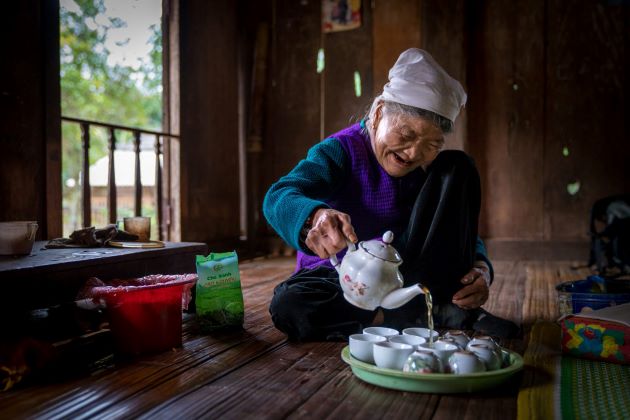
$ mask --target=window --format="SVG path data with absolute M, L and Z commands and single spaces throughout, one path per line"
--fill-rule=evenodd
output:
M 121 1 L 117 0 L 60 0 L 60 64 L 62 127 L 62 209 L 64 237 L 87 224 L 99 227 L 135 214 L 152 217 L 152 238 L 161 237 L 159 214 L 161 191 L 159 183 L 161 174 L 163 145 L 171 138 L 162 132 L 162 0 Z M 139 177 L 135 173 L 139 165 Z M 110 173 L 113 167 L 115 177 Z

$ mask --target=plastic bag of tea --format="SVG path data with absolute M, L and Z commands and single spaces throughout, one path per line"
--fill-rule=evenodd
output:
M 199 326 L 202 331 L 211 331 L 228 327 L 243 326 L 244 308 L 237 255 L 235 251 L 222 253 L 211 253 L 205 257 L 200 255 L 196 256 L 196 268 L 198 276 L 195 299 L 197 316 L 199 322 Z

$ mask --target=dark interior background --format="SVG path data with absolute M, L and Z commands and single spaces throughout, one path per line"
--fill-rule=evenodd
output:
M 483 198 L 480 232 L 499 253 L 502 244 L 573 242 L 587 247 L 589 209 L 597 198 L 630 191 L 628 107 L 629 86 L 630 2 L 622 0 L 441 1 L 437 0 L 375 0 L 362 2 L 362 27 L 351 31 L 321 34 L 321 1 L 269 0 L 165 1 L 170 30 L 170 91 L 175 93 L 164 125 L 181 133 L 179 171 L 173 186 L 181 193 L 181 207 L 174 212 L 181 221 L 180 240 L 233 246 L 242 239 L 239 189 L 244 187 L 250 249 L 267 250 L 274 237 L 260 214 L 261 198 L 270 184 L 297 163 L 313 143 L 359 119 L 387 79 L 387 71 L 401 51 L 410 47 L 426 48 L 466 89 L 470 98 L 448 145 L 468 151 L 476 160 L 482 176 Z M 1 18 L 0 56 L 0 220 L 39 220 L 42 239 L 59 235 L 60 204 L 53 199 L 60 189 L 60 181 L 47 175 L 59 169 L 58 11 L 54 1 L 7 2 Z M 318 49 L 325 49 L 326 68 L 320 75 L 315 71 Z M 354 71 L 361 73 L 362 97 L 354 95 Z M 266 42 L 265 59 L 256 61 L 254 51 Z M 574 195 L 568 194 L 567 185 L 579 181 L 581 189 Z M 247 180 L 239 184 L 239 173 Z

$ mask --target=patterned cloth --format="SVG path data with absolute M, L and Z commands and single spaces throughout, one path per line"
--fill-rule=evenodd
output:
M 614 322 L 607 322 L 600 320 L 583 317 L 568 317 L 561 321 L 562 333 L 562 346 L 563 352 L 573 356 L 605 361 L 616 363 L 630 363 L 630 328 Z
M 527 349 L 524 356 L 526 372 L 518 397 L 518 419 L 630 419 L 630 366 L 567 356 L 561 354 L 561 328 L 555 323 L 538 321 L 532 328 Z

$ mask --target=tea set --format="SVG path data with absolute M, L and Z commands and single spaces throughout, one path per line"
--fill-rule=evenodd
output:
M 384 327 L 367 327 L 359 334 L 354 334 L 349 337 L 349 350 L 352 357 L 361 361 L 375 365 L 380 368 L 390 369 L 421 374 L 434 373 L 470 374 L 501 369 L 508 364 L 505 353 L 492 337 L 482 335 L 471 338 L 464 332 L 460 330 L 449 330 L 442 336 L 436 331 L 425 328 L 405 328 L 401 334 L 395 329 Z M 434 342 L 429 341 L 429 333 L 433 334 Z
M 437 331 L 427 328 L 407 328 L 402 331 L 402 336 L 397 329 L 382 327 L 369 327 L 364 329 L 362 334 L 354 334 L 349 337 L 349 349 L 352 356 L 357 359 L 384 368 L 420 373 L 443 373 L 468 374 L 499 369 L 508 363 L 504 359 L 505 352 L 490 336 L 478 336 L 471 339 L 465 332 L 458 330 L 447 331 L 442 338 Z M 403 278 L 398 268 L 402 263 L 402 259 L 396 249 L 391 245 L 395 235 L 390 231 L 386 231 L 382 238 L 360 242 L 357 247 L 353 242 L 347 241 L 348 250 L 340 264 L 335 254 L 329 260 L 339 274 L 339 281 L 346 300 L 357 307 L 373 311 L 379 307 L 387 309 L 398 308 L 420 294 L 425 294 L 430 317 L 430 291 L 419 283 L 403 288 Z M 431 318 L 428 326 L 432 326 Z

